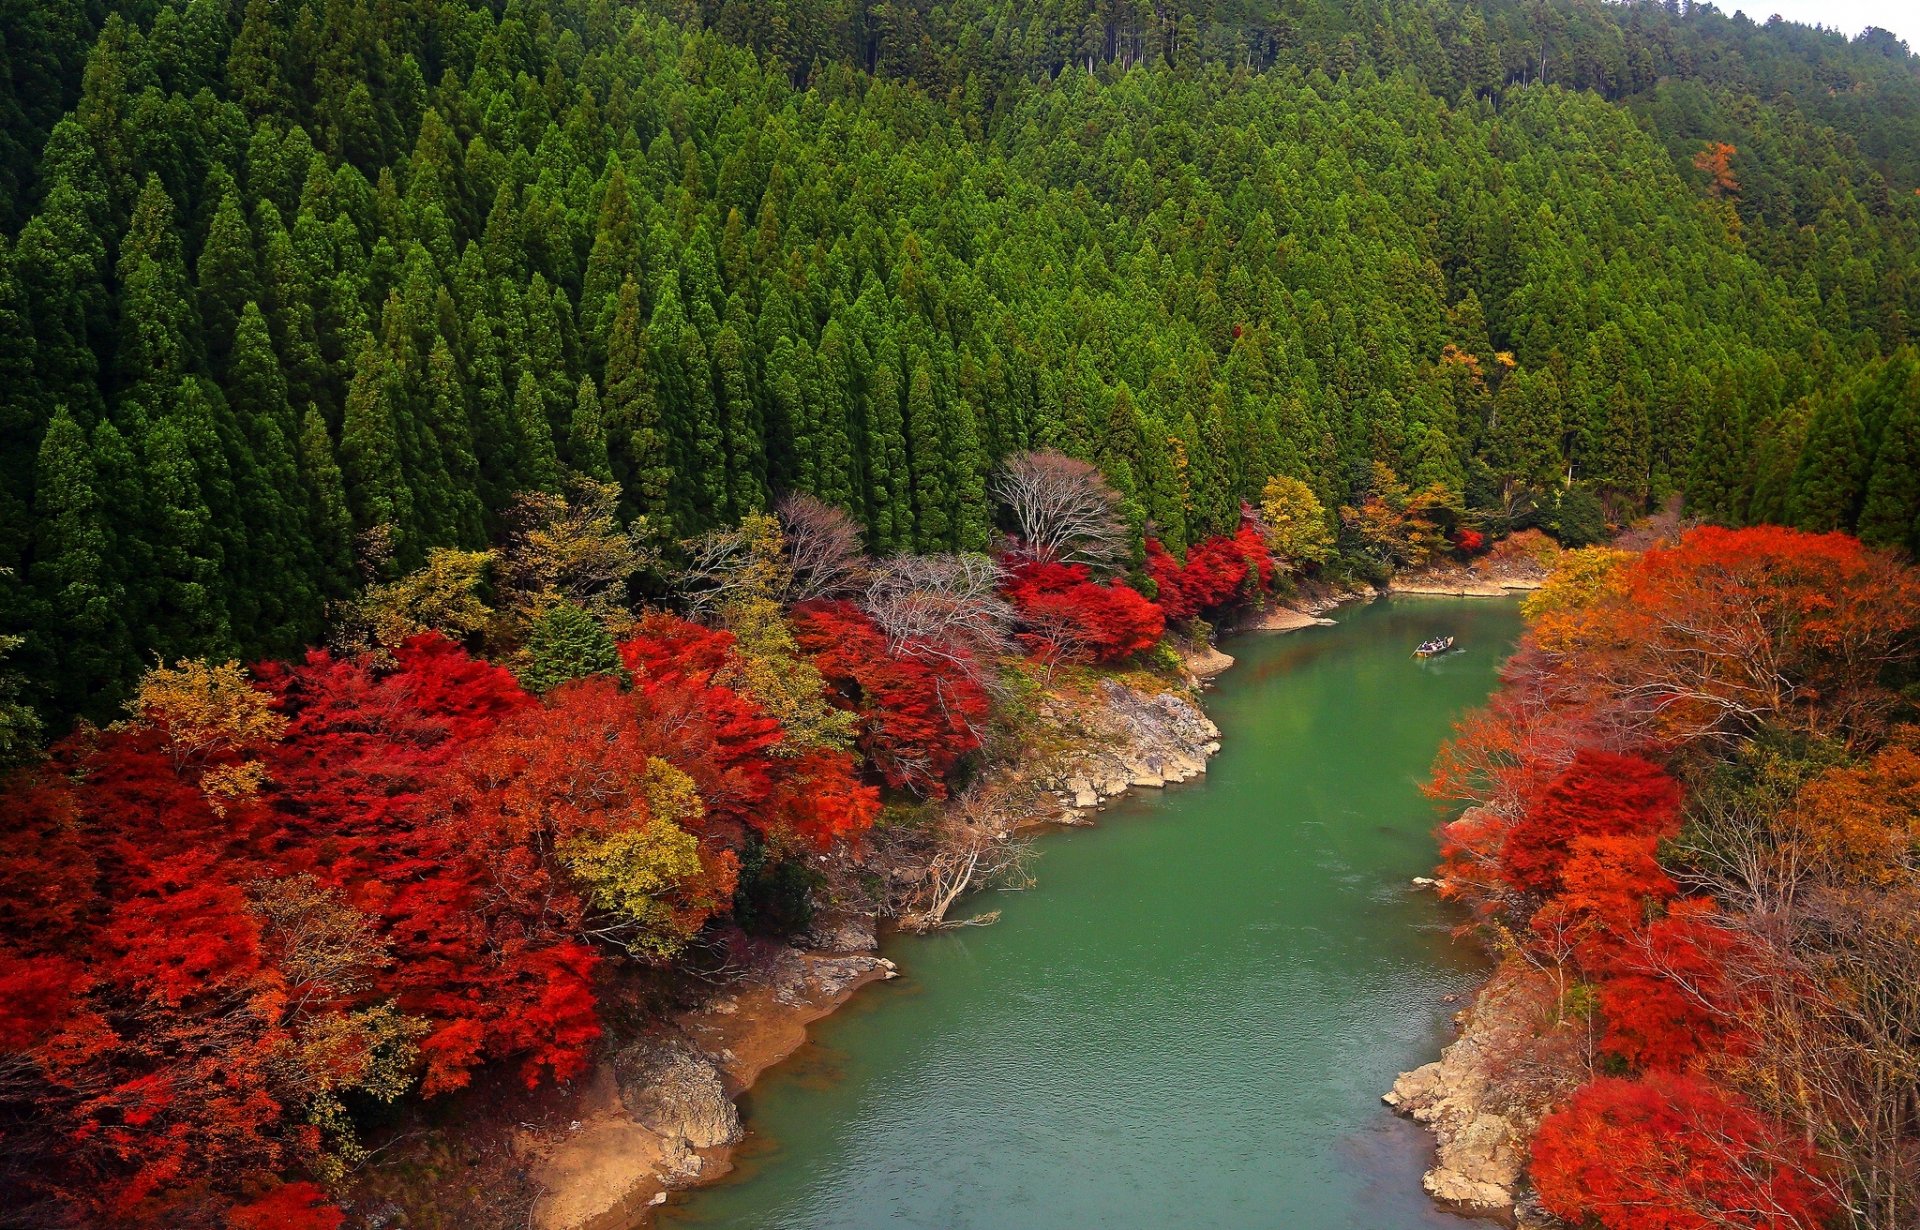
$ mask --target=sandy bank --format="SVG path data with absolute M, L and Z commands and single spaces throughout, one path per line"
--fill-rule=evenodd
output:
M 746 1134 L 733 1100 L 805 1043 L 809 1025 L 834 1011 L 868 983 L 897 976 L 892 963 L 873 955 L 876 918 L 869 912 L 817 924 L 808 948 L 773 945 L 688 1008 L 608 1047 L 589 1078 L 578 1082 L 544 1128 L 523 1124 L 512 1149 L 536 1194 L 525 1222 L 536 1230 L 641 1230 L 671 1192 L 710 1182 L 730 1171 L 732 1151 Z M 1218 747 L 1219 732 L 1186 689 L 1144 690 L 1107 677 L 1080 692 L 1048 697 L 1049 716 L 1070 734 L 1070 748 L 1053 752 L 1044 763 L 1008 766 L 998 772 L 1020 786 L 1007 796 L 1022 801 L 995 818 L 1005 840 L 1039 824 L 1088 823 L 1087 815 L 1130 790 L 1161 787 L 1199 776 Z M 1185 664 L 1196 680 L 1225 671 L 1234 660 L 1209 645 L 1187 650 Z M 867 870 L 909 883 L 931 871 L 926 865 L 883 858 Z

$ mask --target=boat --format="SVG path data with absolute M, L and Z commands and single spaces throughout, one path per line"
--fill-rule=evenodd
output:
M 1413 653 L 1416 658 L 1424 658 L 1436 656 L 1450 651 L 1454 647 L 1455 639 L 1452 635 L 1432 638 L 1420 644 Z

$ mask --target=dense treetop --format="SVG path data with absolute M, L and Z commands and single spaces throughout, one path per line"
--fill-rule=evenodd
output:
M 44 7 L 9 16 L 11 215 L 0 257 L 1 618 L 28 638 L 14 655 L 48 712 L 110 711 L 148 655 L 287 654 L 321 634 L 328 602 L 423 562 L 432 546 L 477 547 L 500 536 L 516 496 L 586 476 L 619 483 L 619 512 L 662 543 L 736 520 L 795 490 L 854 511 L 875 551 L 984 548 L 994 461 L 1021 448 L 1052 447 L 1097 463 L 1125 497 L 1139 568 L 1149 530 L 1176 558 L 1204 535 L 1230 533 L 1273 476 L 1303 479 L 1325 510 L 1419 501 L 1495 530 L 1539 522 L 1572 540 L 1678 491 L 1721 520 L 1773 517 L 1911 542 L 1920 498 L 1909 322 L 1917 312 L 1914 61 L 1880 35 L 1857 41 L 1645 6 L 1299 7 L 989 6 L 727 5 L 654 14 L 610 3 L 192 2 Z M 1368 556 L 1354 517 L 1341 548 L 1352 567 Z

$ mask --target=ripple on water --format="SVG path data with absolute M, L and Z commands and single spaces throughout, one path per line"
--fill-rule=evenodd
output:
M 876 988 L 817 1028 L 824 1042 L 773 1074 L 747 1101 L 751 1137 L 735 1179 L 673 1203 L 668 1224 L 745 1230 L 1281 1228 L 1288 1230 L 1430 1230 L 1463 1224 L 1431 1208 L 1418 1187 L 1430 1145 L 1421 1130 L 1387 1115 L 1377 1100 L 1397 1071 L 1428 1059 L 1445 1037 L 1448 994 L 1466 989 L 1478 968 L 1473 952 L 1449 942 L 1446 906 L 1404 886 L 1431 863 L 1433 812 L 1415 786 L 1454 718 L 1490 692 L 1501 645 L 1518 631 L 1513 603 L 1443 600 L 1373 604 L 1309 635 L 1242 639 L 1230 648 L 1241 660 L 1209 699 L 1227 746 L 1201 789 L 1149 792 L 1113 807 L 1097 829 L 1044 838 L 1038 890 L 993 901 L 1004 917 L 992 928 L 889 944 L 908 977 Z M 1441 628 L 1484 652 L 1424 670 L 1407 660 L 1407 647 Z

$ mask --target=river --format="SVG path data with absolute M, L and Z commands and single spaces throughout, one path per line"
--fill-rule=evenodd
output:
M 1432 806 L 1417 789 L 1453 719 L 1486 699 L 1520 626 L 1516 603 L 1496 600 L 1400 599 L 1337 611 L 1338 627 L 1240 636 L 1223 647 L 1240 659 L 1207 698 L 1225 744 L 1204 780 L 1119 801 L 1093 826 L 1043 836 L 1035 890 L 974 898 L 972 910 L 1002 910 L 998 924 L 887 943 L 905 977 L 864 990 L 743 1101 L 751 1134 L 726 1181 L 676 1197 L 661 1219 L 676 1230 L 864 1230 L 888 1226 L 952 1230 L 1159 1230 L 1171 1227 L 1403 1230 L 1466 1225 L 1430 1206 L 1418 1184 L 1431 1144 L 1378 1102 L 1398 1072 L 1432 1058 L 1447 1037 L 1447 1021 L 1484 967 L 1470 945 L 1450 939 L 1450 909 L 1408 884 L 1434 862 Z M 1410 647 L 1434 631 L 1456 634 L 1462 649 L 1429 663 L 1410 660 Z

